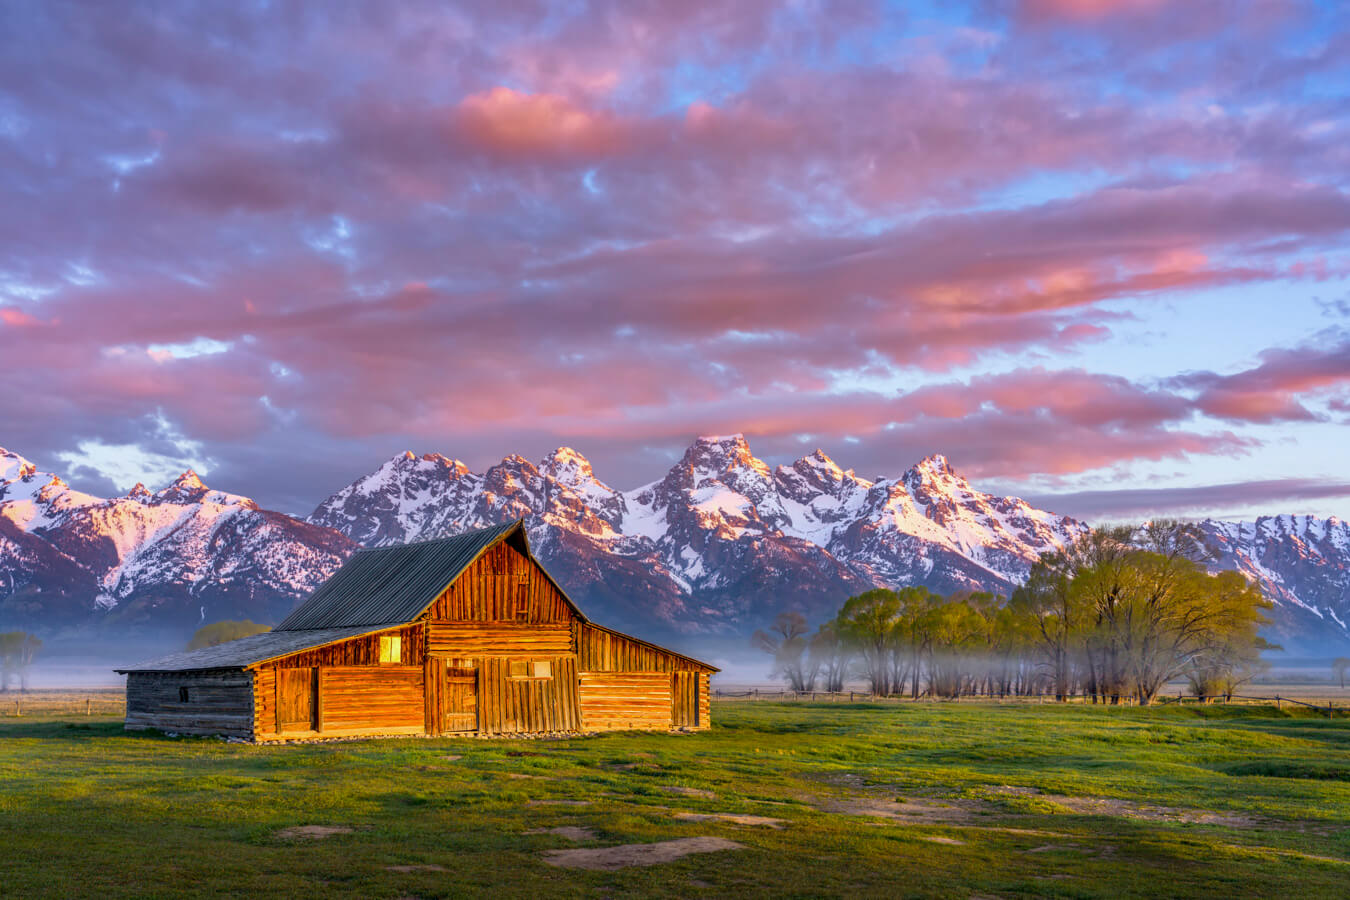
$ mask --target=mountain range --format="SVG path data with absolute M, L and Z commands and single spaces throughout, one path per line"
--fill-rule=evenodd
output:
M 247 498 L 207 488 L 191 470 L 155 494 L 138 485 L 122 497 L 101 499 L 77 491 L 16 454 L 0 450 L 0 626 L 80 627 L 95 623 L 184 629 L 226 617 L 276 621 L 358 548 L 426 539 L 524 517 L 536 552 L 582 607 L 622 627 L 659 636 L 742 636 L 792 607 L 818 621 L 832 614 L 843 598 L 870 587 L 921 584 L 944 594 L 963 589 L 1009 593 L 1041 553 L 1060 548 L 1089 527 L 1082 522 L 976 489 L 940 455 L 929 456 L 897 476 L 870 480 L 838 466 L 822 450 L 773 468 L 754 456 L 742 435 L 699 437 L 658 482 L 618 491 L 599 479 L 584 455 L 563 447 L 536 463 L 514 455 L 480 473 L 445 455 L 402 453 L 325 499 L 306 520 L 262 509 Z M 1315 654 L 1350 644 L 1350 527 L 1340 520 L 1285 515 L 1244 522 L 1206 521 L 1201 525 L 1220 554 L 1218 566 L 1238 569 L 1261 582 L 1276 604 L 1270 636 L 1291 650 Z

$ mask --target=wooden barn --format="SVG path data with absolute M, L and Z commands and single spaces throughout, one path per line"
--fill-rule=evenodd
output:
M 623 729 L 702 729 L 709 726 L 709 679 L 716 667 L 590 622 L 532 555 L 522 522 L 453 537 L 358 552 L 272 631 L 118 670 L 127 675 L 126 728 L 234 736 L 254 741 L 358 735 L 563 733 Z

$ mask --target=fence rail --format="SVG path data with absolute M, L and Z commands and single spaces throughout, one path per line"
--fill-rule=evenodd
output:
M 864 691 L 837 692 L 823 691 L 760 690 L 728 691 L 717 689 L 712 693 L 715 700 L 736 702 L 751 701 L 802 702 L 888 702 L 901 703 L 924 702 L 947 702 L 1054 703 L 1054 694 L 967 695 L 956 697 L 939 697 L 926 693 L 917 698 L 906 695 L 880 695 Z M 1196 703 L 1227 702 L 1234 700 L 1272 702 L 1281 710 L 1284 703 L 1294 704 L 1326 713 L 1330 719 L 1339 713 L 1343 716 L 1350 715 L 1350 708 L 1336 706 L 1329 701 L 1325 705 L 1278 695 L 1272 696 L 1230 695 L 1231 697 L 1218 696 L 1205 699 L 1179 694 L 1175 697 L 1158 695 L 1154 702 L 1158 705 L 1192 702 Z M 1092 703 L 1090 696 L 1073 696 L 1063 702 L 1086 704 Z M 1122 696 L 1120 705 L 1135 705 Z

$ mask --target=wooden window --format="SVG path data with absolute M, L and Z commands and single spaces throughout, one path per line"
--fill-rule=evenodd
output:
M 380 653 L 379 660 L 380 664 L 398 664 L 402 662 L 401 649 L 401 635 L 381 635 L 379 641 Z
M 550 660 L 509 660 L 508 665 L 508 677 L 514 679 L 546 679 L 552 677 Z
M 184 686 L 179 688 L 179 702 L 186 703 L 190 701 L 189 688 Z
M 526 583 L 521 583 L 515 588 L 514 609 L 514 617 L 517 622 L 524 622 L 528 621 L 529 615 L 529 600 Z

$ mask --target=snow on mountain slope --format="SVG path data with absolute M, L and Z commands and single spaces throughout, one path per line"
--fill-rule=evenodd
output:
M 249 498 L 207 488 L 193 471 L 187 471 L 166 488 L 152 494 L 139 484 L 124 497 L 102 499 L 70 489 L 59 477 L 38 471 L 35 464 L 0 448 L 0 577 L 0 614 L 22 620 L 33 618 L 53 604 L 61 605 L 67 618 L 76 612 L 111 611 L 120 618 L 186 622 L 250 615 L 266 621 L 275 619 L 335 570 L 356 545 L 343 535 L 276 513 L 263 511 Z
M 1290 649 L 1314 652 L 1324 636 L 1350 636 L 1350 524 L 1337 518 L 1280 515 L 1239 522 L 1207 520 L 1200 523 L 1210 544 L 1219 553 L 1218 566 L 1234 568 L 1261 583 L 1269 597 L 1276 601 L 1276 637 Z

